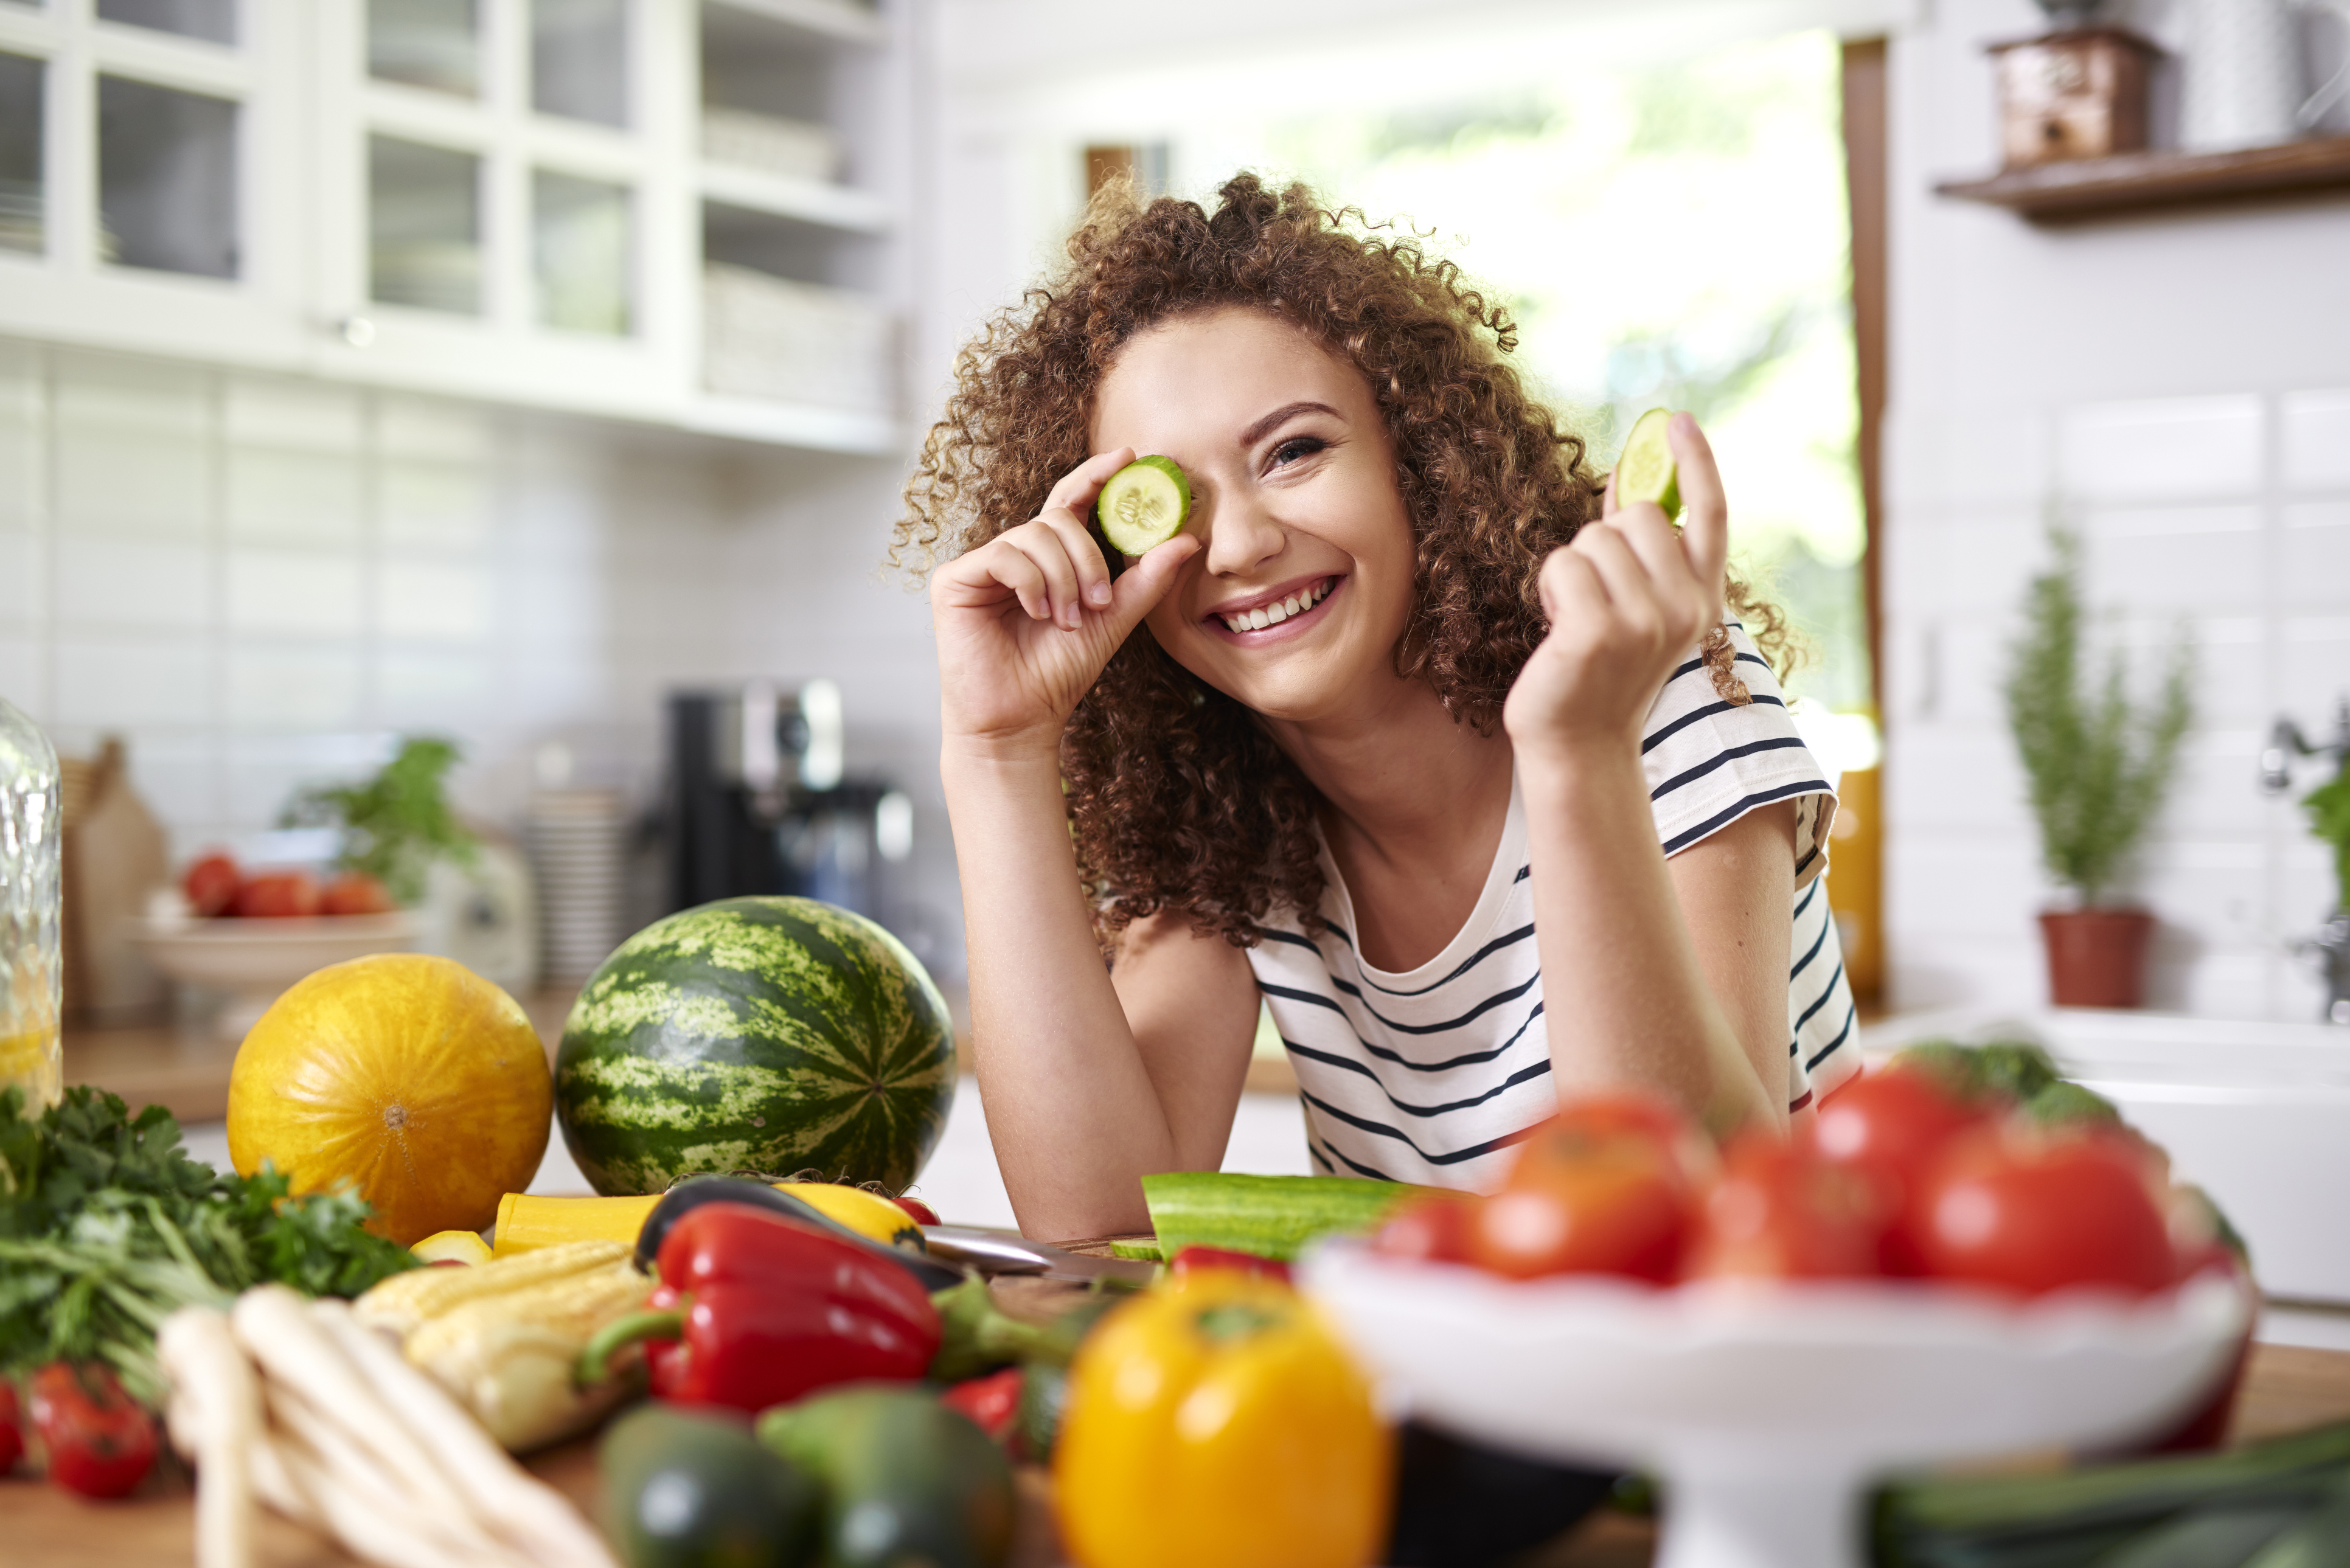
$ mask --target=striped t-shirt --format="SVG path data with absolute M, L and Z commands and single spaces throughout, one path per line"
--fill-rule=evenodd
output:
M 1482 891 L 1465 925 L 1441 952 L 1408 973 L 1383 972 L 1362 961 L 1354 947 L 1355 917 L 1346 884 L 1324 846 L 1323 932 L 1310 937 L 1293 915 L 1268 925 L 1249 960 L 1300 1083 L 1311 1155 L 1323 1171 L 1490 1191 L 1506 1172 L 1509 1147 L 1556 1109 L 1537 957 L 1523 803 L 1513 781 L 1504 830 Z M 1793 942 L 1790 956 L 1788 1104 L 1799 1109 L 1858 1070 L 1854 1010 L 1822 877 L 1835 798 L 1820 767 L 1799 738 L 1775 680 L 1741 626 L 1730 622 L 1738 673 L 1752 696 L 1746 705 L 1723 701 L 1700 659 L 1690 659 L 1665 683 L 1646 721 L 1642 753 L 1659 836 L 1669 857 L 1773 801 L 1798 802 Z

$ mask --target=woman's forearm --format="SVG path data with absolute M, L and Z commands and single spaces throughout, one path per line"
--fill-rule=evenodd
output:
M 1681 1104 L 1721 1137 L 1758 1116 L 1775 1123 L 1780 1114 L 1706 981 L 1656 836 L 1645 778 L 1635 744 L 1610 742 L 1540 757 L 1521 751 L 1518 766 L 1526 805 L 1537 945 L 1554 1073 L 1562 1096 L 1627 1084 L 1646 1087 Z
M 1169 1122 L 1101 958 L 1077 876 L 1055 758 L 961 751 L 950 745 L 941 761 L 963 894 L 975 1062 L 995 1154 L 1024 1231 L 1045 1239 L 1097 1236 L 1148 1228 L 1139 1178 L 1179 1166 Z

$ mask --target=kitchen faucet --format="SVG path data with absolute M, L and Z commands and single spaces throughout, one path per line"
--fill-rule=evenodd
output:
M 2268 793 L 2280 793 L 2290 785 L 2293 762 L 2298 756 L 2332 758 L 2338 773 L 2350 771 L 2350 697 L 2344 698 L 2337 708 L 2334 735 L 2329 742 L 2312 743 L 2290 718 L 2278 718 L 2261 758 L 2262 784 Z M 2296 954 L 2316 958 L 2324 975 L 2328 992 L 2322 1015 L 2334 1023 L 2350 1026 L 2350 907 L 2337 908 L 2315 937 L 2293 944 Z

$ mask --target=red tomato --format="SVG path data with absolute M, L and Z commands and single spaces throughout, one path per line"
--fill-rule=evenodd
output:
M 2120 1139 L 2091 1134 L 2045 1136 L 1984 1127 L 1951 1141 L 1909 1197 L 1900 1226 L 1916 1258 L 1931 1276 L 1987 1284 L 2030 1295 L 2074 1285 L 2104 1286 L 2142 1295 L 2175 1282 L 2178 1265 L 2162 1208 L 2149 1189 L 2144 1157 Z
M 1867 1277 L 1878 1274 L 1882 1238 L 1894 1215 L 1889 1193 L 1876 1176 L 1862 1168 L 1828 1162 L 1806 1147 L 1755 1134 L 1734 1144 L 1707 1199 L 1685 1275 L 1690 1278 L 1807 1279 Z
M 247 878 L 240 888 L 231 913 L 244 918 L 310 918 L 319 914 L 321 896 L 317 882 L 306 871 L 263 874 Z
M 941 1222 L 936 1211 L 924 1201 L 907 1195 L 901 1195 L 892 1200 L 919 1224 L 935 1226 Z
M 1863 1168 L 1885 1187 L 1897 1213 L 1950 1138 L 1987 1119 L 1988 1109 L 1956 1099 L 1926 1072 L 1898 1068 L 1872 1072 L 1845 1085 L 1818 1107 L 1804 1138 L 1825 1161 Z M 1881 1264 L 1885 1273 L 1910 1277 L 1923 1271 L 1900 1226 L 1887 1229 Z
M 1558 1114 L 1538 1127 L 1521 1147 L 1509 1180 L 1513 1184 L 1553 1165 L 1577 1163 L 1599 1144 L 1625 1140 L 1641 1141 L 1665 1153 L 1684 1179 L 1695 1186 L 1711 1179 L 1716 1162 L 1711 1145 L 1691 1119 L 1662 1099 L 1638 1090 L 1617 1090 L 1581 1097 L 1564 1106 Z
M 940 1404 L 968 1417 L 993 1439 L 1003 1441 L 1017 1418 L 1023 1386 L 1023 1369 L 1015 1366 L 956 1384 L 941 1396 Z
M 4 1477 L 12 1471 L 23 1455 L 25 1447 L 17 1394 L 14 1383 L 0 1376 L 0 1477 Z
M 1468 1231 L 1480 1199 L 1467 1193 L 1426 1195 L 1409 1200 L 1393 1210 L 1372 1237 L 1371 1247 L 1380 1254 L 1422 1262 L 1459 1262 L 1468 1261 Z
M 396 907 L 383 885 L 373 877 L 362 872 L 350 871 L 339 874 L 328 883 L 319 898 L 320 913 L 332 916 L 353 916 L 389 913 Z
M 1489 1271 L 1521 1279 L 1573 1272 L 1611 1273 L 1663 1283 L 1674 1278 L 1694 1219 L 1696 1197 L 1669 1152 L 1644 1137 L 1600 1140 L 1579 1160 L 1544 1159 L 1531 1172 L 1522 1168 L 1504 1189 L 1476 1207 L 1468 1232 L 1469 1260 Z
M 90 1498 L 117 1498 L 132 1491 L 151 1468 L 157 1450 L 156 1428 L 149 1414 L 124 1392 L 111 1371 L 99 1364 L 53 1362 L 37 1370 L 32 1383 L 32 1414 L 47 1451 L 49 1479 L 70 1490 Z
M 243 877 L 234 860 L 224 853 L 213 853 L 194 862 L 184 874 L 182 889 L 194 913 L 206 918 L 226 914 L 234 901 Z

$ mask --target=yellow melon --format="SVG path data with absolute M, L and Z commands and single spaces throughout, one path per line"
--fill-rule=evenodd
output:
M 352 1183 L 375 1210 L 369 1228 L 405 1246 L 442 1230 L 481 1231 L 494 1221 L 501 1196 L 528 1184 L 546 1152 L 552 1108 L 551 1075 L 543 1045 L 521 1006 L 504 991 L 447 958 L 384 953 L 317 970 L 280 996 L 243 1041 L 232 1072 L 227 1118 L 229 1154 L 237 1171 L 251 1176 L 265 1159 L 288 1175 L 297 1193 Z

